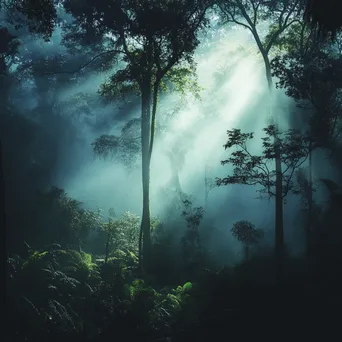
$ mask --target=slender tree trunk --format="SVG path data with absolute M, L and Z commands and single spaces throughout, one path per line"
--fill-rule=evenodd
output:
M 278 137 L 275 137 L 274 141 L 275 147 L 275 160 L 276 182 L 276 186 L 275 193 L 276 191 L 275 206 L 275 254 L 277 262 L 281 262 L 284 252 L 284 236 L 283 213 L 283 193 L 282 189 L 283 181 L 282 168 L 280 151 L 278 141 Z M 278 121 L 278 114 L 274 113 L 273 106 L 273 92 L 274 88 L 273 83 L 270 64 L 268 56 L 265 52 L 262 51 L 263 58 L 265 63 L 266 74 L 270 96 L 271 105 L 270 106 L 270 112 L 271 116 L 274 120 L 276 128 L 279 128 Z
M 178 192 L 182 192 L 181 185 L 180 183 L 178 170 L 177 159 L 172 151 L 169 151 L 167 154 L 169 158 L 171 169 L 171 178 L 170 185 Z
M 111 238 L 111 234 L 109 233 L 108 232 L 107 239 L 105 249 L 105 264 L 106 266 L 108 262 L 109 252 L 109 247 Z
M 208 179 L 207 177 L 208 169 L 206 164 L 205 166 L 204 182 L 205 188 L 204 187 L 205 194 L 204 192 L 205 198 L 205 207 L 207 210 L 208 198 L 209 193 L 208 186 Z
M 308 206 L 306 234 L 306 249 L 307 257 L 310 257 L 311 254 L 312 240 L 313 226 L 312 228 L 313 203 L 313 189 L 312 168 L 312 144 L 310 141 L 309 162 L 309 179 L 308 200 Z
M 279 149 L 278 139 L 276 136 L 274 140 L 275 148 L 275 160 L 276 182 L 276 186 L 275 193 L 276 191 L 275 206 L 275 255 L 279 268 L 280 268 L 282 257 L 283 259 L 284 247 L 284 237 L 283 214 L 283 201 L 282 186 L 283 180 L 280 150 Z M 252 33 L 262 56 L 264 61 L 266 76 L 270 98 L 270 116 L 274 121 L 276 127 L 277 129 L 279 125 L 278 114 L 274 112 L 274 108 L 273 95 L 274 87 L 272 78 L 270 62 L 268 52 L 264 47 L 256 30 L 253 24 L 247 14 L 243 6 L 241 4 L 240 8 L 243 12 L 246 19 L 253 28 Z
M 273 35 L 269 43 L 265 46 L 262 42 L 256 28 L 256 22 L 253 22 L 246 10 L 245 6 L 241 1 L 237 1 L 237 5 L 248 24 L 251 32 L 262 55 L 265 64 L 267 81 L 270 94 L 270 98 L 271 102 L 270 111 L 271 116 L 274 120 L 276 128 L 278 128 L 278 114 L 273 112 L 273 92 L 274 88 L 272 79 L 270 63 L 268 55 L 271 48 L 277 37 L 278 37 L 292 24 L 289 22 L 291 13 L 287 15 L 283 12 L 282 17 L 285 14 L 287 18 L 282 23 L 278 22 L 281 26 Z M 283 256 L 284 256 L 284 237 L 283 216 L 283 212 L 282 175 L 281 154 L 278 142 L 278 137 L 275 137 L 274 141 L 275 147 L 275 160 L 276 182 L 275 216 L 275 253 L 277 264 L 277 268 L 281 272 Z M 296 8 L 294 6 L 291 11 L 293 14 Z
M 151 120 L 151 87 L 150 82 L 146 82 L 142 91 L 142 113 L 141 128 L 142 136 L 141 134 L 142 156 L 142 176 L 143 198 L 143 208 L 141 225 L 139 247 L 140 266 L 145 270 L 150 263 L 151 251 L 150 217 L 150 151 Z

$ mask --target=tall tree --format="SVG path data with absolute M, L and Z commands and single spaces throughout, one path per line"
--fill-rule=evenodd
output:
M 341 77 L 341 61 L 339 57 L 339 53 L 334 53 L 334 48 L 329 44 L 323 44 L 308 26 L 303 22 L 300 26 L 296 24 L 291 28 L 288 36 L 285 40 L 287 47 L 287 53 L 276 56 L 272 61 L 272 74 L 278 78 L 277 87 L 285 89 L 287 95 L 293 98 L 296 102 L 298 107 L 305 109 L 303 112 L 310 115 L 306 118 L 308 125 L 308 134 L 310 137 L 310 147 L 308 177 L 308 189 L 306 190 L 307 202 L 307 222 L 306 231 L 308 239 L 307 246 L 310 247 L 309 239 L 313 232 L 314 223 L 312 218 L 314 206 L 312 169 L 313 165 L 314 150 L 324 148 L 331 151 L 335 145 L 340 134 L 341 114 L 342 103 L 340 95 Z M 336 45 L 338 50 L 338 37 L 336 37 Z
M 275 44 L 292 24 L 300 20 L 300 15 L 302 8 L 301 0 L 281 0 L 277 1 L 249 0 L 239 0 L 227 1 L 219 0 L 217 3 L 224 22 L 241 26 L 249 30 L 252 34 L 264 61 L 266 77 L 269 91 L 271 104 L 270 109 L 270 116 L 278 127 L 277 115 L 272 110 L 274 84 L 272 79 L 270 59 L 270 53 Z M 275 251 L 278 258 L 282 257 L 284 246 L 283 208 L 282 187 L 282 166 L 280 152 L 280 145 L 278 137 L 274 136 L 274 142 L 276 149 L 275 161 L 276 177 L 275 216 Z M 271 19 L 271 22 L 268 33 L 263 40 L 258 24 L 261 20 Z
M 231 184 L 254 185 L 259 185 L 261 188 L 257 191 L 270 197 L 280 197 L 282 204 L 289 192 L 298 193 L 298 188 L 293 180 L 296 170 L 304 163 L 308 156 L 310 144 L 306 136 L 295 130 L 291 129 L 281 133 L 275 125 L 270 125 L 264 129 L 266 136 L 262 138 L 262 151 L 261 155 L 253 155 L 249 150 L 248 145 L 248 141 L 254 138 L 254 133 L 242 133 L 240 129 L 227 130 L 228 138 L 228 142 L 224 145 L 225 149 L 235 148 L 228 159 L 221 161 L 221 165 L 230 164 L 233 166 L 233 174 L 221 179 L 217 177 L 216 181 L 218 186 Z M 277 170 L 273 170 L 269 164 L 275 160 L 279 156 L 282 169 L 281 179 L 282 181 L 280 194 L 277 187 L 278 175 Z M 273 144 L 275 137 L 278 139 L 278 145 Z
M 174 80 L 178 80 L 193 67 L 193 53 L 199 42 L 195 35 L 205 24 L 205 15 L 209 2 L 200 0 L 123 0 L 119 1 L 107 0 L 89 0 L 82 2 L 75 0 L 65 0 L 64 5 L 67 12 L 73 15 L 81 30 L 90 33 L 94 36 L 107 36 L 107 49 L 104 54 L 116 54 L 124 64 L 123 68 L 117 71 L 102 88 L 102 93 L 122 94 L 133 91 L 141 97 L 141 133 L 142 167 L 143 208 L 140 237 L 142 241 L 139 256 L 145 267 L 149 264 L 151 253 L 150 216 L 150 163 L 153 149 L 156 120 L 158 97 L 163 81 L 177 68 L 178 73 Z

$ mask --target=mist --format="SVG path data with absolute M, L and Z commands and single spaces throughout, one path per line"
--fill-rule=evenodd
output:
M 321 327 L 325 338 L 332 331 L 331 323 L 341 305 L 342 179 L 342 120 L 341 72 L 342 32 L 327 33 L 307 17 L 306 1 L 151 1 L 51 0 L 17 1 L 5 0 L 0 3 L 0 245 L 3 261 L 1 271 L 5 286 L 1 286 L 7 340 L 19 342 L 49 341 L 102 342 L 117 340 L 150 342 L 235 341 L 298 339 L 298 330 L 310 341 Z M 324 319 L 329 320 L 329 328 L 322 326 Z
M 269 124 L 268 93 L 263 61 L 250 34 L 244 29 L 223 30 L 218 28 L 211 35 L 217 37 L 204 45 L 196 55 L 198 83 L 202 88 L 200 101 L 189 94 L 179 114 L 168 125 L 167 133 L 156 141 L 151 164 L 151 205 L 152 215 L 159 216 L 167 204 L 167 199 L 161 190 L 167 188 L 171 176 L 170 163 L 164 151 L 164 145 L 169 147 L 187 144 L 185 162 L 179 174 L 180 181 L 183 191 L 192 196 L 194 205 L 204 206 L 205 199 L 204 188 L 205 166 L 210 168 L 209 177 L 214 179 L 229 173 L 231 168 L 219 164 L 227 154 L 223 147 L 227 137 L 226 130 L 238 127 L 247 132 L 255 132 L 256 136 L 250 150 L 257 155 L 261 150 L 260 138 L 263 128 Z M 72 158 L 79 161 L 77 172 L 72 172 L 67 153 L 59 164 L 55 184 L 65 189 L 70 196 L 79 200 L 88 208 L 101 208 L 106 212 L 113 207 L 118 214 L 128 210 L 140 215 L 142 208 L 141 172 L 140 167 L 129 171 L 112 157 L 105 160 L 97 158 L 93 153 L 91 144 L 100 134 L 117 134 L 127 120 L 140 116 L 139 107 L 123 114 L 115 103 L 103 107 L 99 101 L 98 106 L 91 108 L 92 118 L 77 122 L 76 129 L 82 143 L 75 146 L 68 146 L 66 153 L 73 149 Z M 214 188 L 210 193 L 205 215 L 213 220 L 214 225 L 226 230 L 225 237 L 233 244 L 229 231 L 233 223 L 243 218 L 250 221 L 267 232 L 271 242 L 274 220 L 273 213 L 274 201 L 256 199 L 258 187 L 233 185 L 228 187 Z M 91 75 L 82 85 L 64 89 L 59 96 L 64 99 L 81 92 L 95 93 L 105 77 Z M 282 111 L 281 126 L 288 127 L 286 111 L 292 102 L 279 90 L 276 95 L 276 107 Z M 174 105 L 181 101 L 179 94 L 167 94 L 160 100 L 159 112 L 171 111 Z M 291 199 L 286 207 L 286 219 L 290 224 L 294 217 L 293 209 L 298 205 L 296 199 Z M 95 123 L 101 120 L 107 123 L 106 127 L 97 129 Z M 287 235 L 290 240 L 292 232 L 290 228 Z M 187 137 L 183 142 L 181 136 Z M 157 120 L 162 120 L 157 114 Z
M 160 100 L 157 122 L 163 122 L 163 113 L 169 113 L 177 106 L 181 106 L 179 113 L 168 121 L 166 133 L 157 137 L 151 164 L 151 210 L 154 217 L 165 216 L 170 198 L 165 191 L 169 186 L 172 175 L 170 161 L 166 154 L 165 146 L 170 149 L 182 146 L 186 151 L 184 164 L 179 167 L 179 180 L 183 191 L 191 196 L 193 205 L 205 207 L 205 220 L 210 220 L 212 226 L 219 228 L 218 236 L 211 236 L 213 249 L 218 241 L 225 240 L 229 248 L 238 252 L 241 247 L 232 237 L 229 231 L 233 223 L 242 219 L 250 221 L 265 232 L 264 242 L 272 244 L 274 232 L 274 199 L 258 199 L 258 186 L 233 185 L 213 188 L 206 201 L 205 186 L 205 177 L 212 179 L 223 177 L 232 171 L 232 167 L 219 164 L 229 153 L 222 148 L 227 139 L 226 130 L 239 127 L 243 132 L 255 132 L 255 137 L 249 146 L 251 153 L 260 154 L 262 131 L 270 122 L 269 110 L 270 106 L 264 63 L 250 32 L 239 27 L 221 28 L 214 16 L 211 30 L 202 36 L 200 45 L 195 54 L 198 82 L 201 90 L 199 99 L 190 94 L 182 96 L 176 93 L 164 94 Z M 82 81 L 60 87 L 53 95 L 55 102 L 64 103 L 77 99 L 81 93 L 94 99 L 84 112 L 81 108 L 75 117 L 67 108 L 60 114 L 66 125 L 72 127 L 72 133 L 63 138 L 62 131 L 56 132 L 56 125 L 48 120 L 43 128 L 58 135 L 54 167 L 50 184 L 62 188 L 72 197 L 80 201 L 85 208 L 92 209 L 101 208 L 106 216 L 109 209 L 113 207 L 118 215 L 128 210 L 140 215 L 142 208 L 141 165 L 129 170 L 113 157 L 102 159 L 94 155 L 92 144 L 102 134 L 119 134 L 127 120 L 140 117 L 139 98 L 123 105 L 114 102 L 105 105 L 97 91 L 110 73 L 87 73 Z M 61 38 L 62 29 L 56 29 L 49 43 L 26 37 L 20 51 L 29 55 L 51 57 L 67 52 Z M 285 130 L 293 125 L 294 101 L 286 96 L 284 91 L 276 89 L 272 105 L 280 120 L 280 127 Z M 284 210 L 286 244 L 298 241 L 298 229 L 295 225 L 300 199 L 289 194 Z M 27 96 L 23 95 L 25 106 L 33 110 L 38 102 L 30 95 L 30 84 L 27 84 Z M 334 168 L 313 170 L 315 177 L 334 177 Z M 313 163 L 319 166 L 326 156 L 321 152 L 316 155 Z M 79 56 L 75 56 L 73 65 L 77 66 Z M 301 122 L 296 122 L 300 129 L 305 128 Z

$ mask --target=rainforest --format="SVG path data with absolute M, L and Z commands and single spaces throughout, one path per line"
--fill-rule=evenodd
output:
M 219 342 L 327 340 L 341 335 L 339 327 L 342 293 L 342 23 L 335 0 L 0 0 L 0 156 L 1 328 L 5 342 L 104 342 L 115 341 L 170 342 L 215 341 Z

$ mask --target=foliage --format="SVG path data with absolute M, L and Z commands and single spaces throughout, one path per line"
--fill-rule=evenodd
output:
M 27 238 L 26 249 L 17 248 L 20 255 L 12 255 L 7 261 L 6 311 L 3 319 L 9 334 L 4 336 L 6 341 L 25 342 L 43 341 L 104 342 L 122 338 L 126 341 L 207 341 L 218 335 L 238 341 L 249 341 L 261 336 L 267 340 L 278 339 L 264 327 L 266 321 L 293 340 L 294 329 L 283 329 L 283 321 L 278 319 L 285 312 L 292 312 L 289 324 L 298 328 L 299 321 L 307 340 L 317 336 L 315 328 L 321 326 L 326 337 L 331 331 L 331 326 L 325 329 L 324 320 L 334 316 L 336 311 L 330 304 L 340 307 L 341 271 L 341 188 L 338 183 L 327 179 L 320 180 L 328 190 L 329 199 L 321 208 L 322 214 L 316 217 L 312 260 L 285 259 L 284 278 L 274 286 L 273 259 L 255 254 L 249 263 L 219 272 L 215 264 L 204 261 L 202 228 L 204 212 L 202 207 L 194 207 L 191 199 L 181 192 L 186 229 L 181 240 L 185 258 L 178 261 L 179 235 L 172 246 L 169 236 L 174 233 L 178 225 L 184 228 L 184 222 L 171 223 L 152 218 L 149 229 L 154 235 L 153 263 L 160 267 L 142 281 L 139 274 L 137 249 L 140 224 L 139 217 L 128 211 L 118 218 L 113 211 L 105 223 L 100 211 L 84 209 L 82 204 L 60 189 L 52 188 L 36 193 L 54 180 L 55 151 L 48 142 L 63 140 L 69 125 L 56 126 L 63 114 L 92 114 L 93 99 L 80 92 L 72 99 L 61 102 L 55 99 L 66 83 L 82 87 L 83 76 L 90 76 L 82 69 L 81 76 L 58 76 L 53 72 L 64 73 L 69 56 L 36 56 L 32 42 L 18 50 L 20 37 L 27 34 L 26 27 L 47 37 L 52 33 L 54 13 L 50 1 L 14 1 L 18 5 L 16 12 L 8 12 L 19 30 L 0 28 L 0 81 L 1 91 L 0 136 L 5 142 L 4 173 L 6 177 L 6 204 L 9 232 L 17 247 Z M 158 56 L 161 51 L 163 65 L 176 49 L 179 55 L 191 57 L 175 64 L 160 83 L 160 91 L 184 90 L 193 86 L 196 94 L 199 90 L 193 71 L 192 48 L 197 46 L 183 20 L 200 1 L 70 1 L 63 2 L 79 15 L 63 41 L 74 47 L 75 59 L 97 53 L 92 70 L 113 72 L 113 64 L 120 59 L 122 89 L 140 95 L 139 76 L 146 75 L 146 50 L 140 48 L 149 32 L 154 32 L 152 83 L 156 81 Z M 300 40 L 309 41 L 310 30 L 301 33 L 301 23 L 294 23 L 287 30 L 287 39 L 281 34 L 272 42 L 291 53 L 279 58 L 279 64 L 284 63 L 288 85 L 300 101 L 308 100 L 308 91 L 314 93 L 315 108 L 323 118 L 314 124 L 322 129 L 327 119 L 340 114 L 340 59 L 326 46 L 302 54 Z M 284 193 L 307 193 L 309 185 L 305 170 L 297 169 L 312 147 L 312 138 L 293 130 L 281 133 L 270 126 L 265 129 L 262 154 L 255 156 L 248 154 L 247 144 L 254 134 L 231 130 L 226 149 L 237 147 L 237 152 L 229 160 L 238 172 L 227 178 L 231 183 L 250 184 L 259 180 L 269 195 L 269 186 L 274 187 L 274 173 L 267 164 L 274 158 L 273 138 L 278 136 L 284 166 Z M 107 136 L 103 145 L 121 161 L 132 160 L 141 152 L 141 119 L 128 121 L 116 138 Z M 242 4 L 249 14 L 253 12 L 253 4 L 260 4 L 260 24 L 266 15 L 273 20 L 270 30 L 263 43 L 267 47 L 280 29 L 275 23 L 282 5 L 294 5 L 295 1 L 238 1 L 225 2 L 227 6 Z M 232 228 L 233 235 L 247 246 L 256 244 L 263 234 L 248 221 L 238 221 Z M 102 248 L 98 256 L 88 253 L 86 242 L 97 227 L 110 239 L 108 258 L 105 263 Z M 183 146 L 171 147 L 170 152 L 177 162 L 184 162 L 186 151 Z M 37 107 L 31 111 L 29 106 L 16 110 L 12 104 L 22 105 L 25 90 Z M 124 40 L 128 43 L 128 54 L 136 64 L 118 57 L 125 53 Z M 64 31 L 69 29 L 64 15 L 59 23 Z M 163 258 L 165 250 L 171 250 L 169 258 Z M 235 18 L 240 21 L 241 7 Z M 165 6 L 175 5 L 174 12 Z M 188 5 L 184 13 L 180 4 Z M 260 167 L 267 171 L 263 177 Z M 180 53 L 186 44 L 185 55 Z M 212 185 L 207 178 L 208 189 Z M 168 223 L 168 231 L 162 232 Z M 166 44 L 172 41 L 172 48 Z
M 231 231 L 233 235 L 236 239 L 244 244 L 249 245 L 253 245 L 258 243 L 259 241 L 263 236 L 263 231 L 258 229 L 255 229 L 255 227 L 251 222 L 247 221 L 238 221 L 233 224 Z
M 262 230 L 258 229 L 257 230 L 251 222 L 243 220 L 242 221 L 238 221 L 234 223 L 231 229 L 232 235 L 240 242 L 244 245 L 244 257 L 246 262 L 249 258 L 250 247 L 258 245 L 258 244 L 263 237 L 264 235 Z
M 53 187 L 45 191 L 41 192 L 38 196 L 39 204 L 40 224 L 50 228 L 50 229 L 44 233 L 50 235 L 46 238 L 54 243 L 61 243 L 72 246 L 80 246 L 87 238 L 90 232 L 100 226 L 100 221 L 101 215 L 99 210 L 95 211 L 81 208 L 82 203 L 76 200 L 70 198 L 64 190 L 54 187 Z
M 189 282 L 174 289 L 158 292 L 142 280 L 138 279 L 127 278 L 122 272 L 127 273 L 129 265 L 129 259 L 123 258 L 124 252 L 116 251 L 110 261 L 111 271 L 110 276 L 99 272 L 101 266 L 92 263 L 92 256 L 85 253 L 80 253 L 74 250 L 62 250 L 57 244 L 42 251 L 33 251 L 25 261 L 16 255 L 8 260 L 10 268 L 9 279 L 10 290 L 8 299 L 11 306 L 10 315 L 10 322 L 16 330 L 17 337 L 31 340 L 29 336 L 43 337 L 50 333 L 69 334 L 76 333 L 80 336 L 84 335 L 91 339 L 100 338 L 111 330 L 111 323 L 96 318 L 96 314 L 100 313 L 108 316 L 116 322 L 120 321 L 125 327 L 115 324 L 118 330 L 125 332 L 128 337 L 132 334 L 138 336 L 153 336 L 157 338 L 161 335 L 172 335 L 172 328 L 180 318 L 186 303 L 192 291 L 193 285 Z M 97 312 L 92 314 L 92 305 L 96 305 Z M 23 321 L 17 321 L 19 317 L 23 317 Z M 99 330 L 93 329 L 95 323 Z M 130 331 L 124 330 L 131 326 Z M 119 281 L 120 273 L 123 278 Z
M 183 98 L 190 93 L 196 98 L 200 100 L 200 93 L 202 89 L 197 82 L 197 78 L 193 65 L 189 67 L 183 66 L 175 67 L 165 74 L 164 78 L 160 83 L 160 91 L 161 95 L 176 92 L 180 93 Z M 99 93 L 107 102 L 114 101 L 124 101 L 133 96 L 141 96 L 141 91 L 138 82 L 130 79 L 125 71 L 119 70 L 116 74 L 112 75 L 107 81 L 100 86 Z
M 340 90 L 341 84 L 341 60 L 323 51 L 318 51 L 308 59 L 298 53 L 291 53 L 276 57 L 272 62 L 273 75 L 278 78 L 277 87 L 285 89 L 287 95 L 295 99 L 300 107 L 312 109 L 314 112 L 310 119 L 310 129 L 312 133 L 313 143 L 318 147 L 329 147 L 333 141 L 337 139 L 339 135 L 339 125 L 341 121 L 341 94 Z
M 91 262 L 91 256 L 71 250 L 63 250 L 58 246 L 52 246 L 49 250 L 32 252 L 26 261 L 19 258 L 9 260 L 12 266 L 8 285 L 9 291 L 9 300 L 11 307 L 10 314 L 16 325 L 17 334 L 24 337 L 31 329 L 38 329 L 42 335 L 46 331 L 77 332 L 82 331 L 83 322 L 76 310 L 78 300 L 84 300 L 91 295 L 93 289 L 90 285 L 94 285 L 99 284 L 99 274 L 97 271 L 97 266 Z M 18 315 L 24 317 L 29 318 L 27 325 L 14 318 Z M 32 323 L 32 327 L 28 326 Z
M 54 0 L 0 0 L 0 9 L 4 9 L 7 11 L 8 21 L 18 29 L 27 26 L 31 33 L 38 34 L 48 41 L 51 37 L 57 20 L 57 13 Z
M 282 134 L 274 125 L 270 125 L 262 130 L 267 134 L 262 139 L 262 155 L 254 155 L 249 152 L 247 142 L 255 137 L 253 133 L 242 133 L 240 129 L 227 130 L 228 140 L 224 147 L 225 149 L 236 148 L 236 151 L 232 152 L 230 157 L 226 160 L 221 161 L 222 165 L 230 164 L 234 167 L 233 171 L 233 175 L 220 179 L 216 179 L 218 186 L 232 184 L 257 185 L 261 185 L 260 193 L 275 197 L 276 171 L 272 169 L 270 164 L 275 158 L 276 149 L 279 147 L 281 163 L 285 166 L 282 173 L 283 176 L 282 197 L 285 198 L 289 192 L 293 192 L 297 189 L 293 177 L 295 172 L 306 160 L 310 151 L 309 146 L 309 139 L 300 132 L 291 128 Z M 274 138 L 277 138 L 277 147 L 274 142 Z
M 122 214 L 121 218 L 115 219 L 113 213 L 110 216 L 108 222 L 102 224 L 102 229 L 110 235 L 112 247 L 114 249 L 119 249 L 131 251 L 137 253 L 138 251 L 138 246 L 140 223 L 140 217 L 128 211 L 127 211 Z
M 302 197 L 302 204 L 304 209 L 307 209 L 310 204 L 309 201 L 311 200 L 312 202 L 312 194 L 316 192 L 318 186 L 315 181 L 312 181 L 312 184 L 310 184 L 310 180 L 308 179 L 308 175 L 310 171 L 309 168 L 300 167 L 297 171 L 295 175 L 296 177 L 296 181 L 298 185 L 298 190 L 297 194 L 301 195 Z
M 182 214 L 186 221 L 187 229 L 181 241 L 183 250 L 183 258 L 186 266 L 191 268 L 201 263 L 203 256 L 203 249 L 200 243 L 199 227 L 204 215 L 204 211 L 203 207 L 193 207 L 192 203 L 188 198 L 183 201 L 184 208 Z
M 141 121 L 138 117 L 127 122 L 121 130 L 120 136 L 110 135 L 103 135 L 95 140 L 92 144 L 95 155 L 104 158 L 111 156 L 124 165 L 129 168 L 136 166 L 138 156 L 141 152 L 141 135 L 140 131 Z
M 11 57 L 13 57 L 17 52 L 20 43 L 18 39 L 14 35 L 9 32 L 7 28 L 3 27 L 0 27 L 0 48 L 1 64 L 5 63 L 5 59 Z M 2 68 L 1 69 L 3 72 Z
M 189 75 L 189 68 L 181 66 L 172 71 L 173 67 L 182 61 L 192 65 L 192 54 L 198 43 L 195 33 L 204 23 L 204 15 L 207 5 L 206 1 L 179 1 L 175 2 L 163 1 L 138 1 L 132 0 L 119 3 L 112 3 L 112 1 L 87 1 L 87 6 L 79 6 L 77 1 L 69 0 L 64 3 L 65 10 L 74 16 L 82 25 L 83 30 L 94 36 L 112 35 L 114 39 L 109 42 L 108 54 L 117 54 L 122 55 L 122 60 L 126 66 L 116 72 L 100 89 L 100 94 L 121 97 L 128 93 L 140 93 L 145 77 L 152 78 L 147 73 L 153 72 L 152 80 L 158 84 L 164 77 L 172 79 L 175 83 L 176 89 Z M 153 60 L 147 60 L 150 53 Z
M 283 35 L 292 25 L 300 20 L 300 14 L 303 10 L 302 4 L 301 0 L 270 1 L 254 0 L 237 0 L 233 1 L 216 1 L 221 13 L 222 21 L 225 23 L 232 23 L 248 29 L 253 35 L 260 51 L 263 55 L 267 55 L 273 46 L 279 46 Z M 270 27 L 263 42 L 258 31 L 258 24 L 265 20 L 270 21 Z

